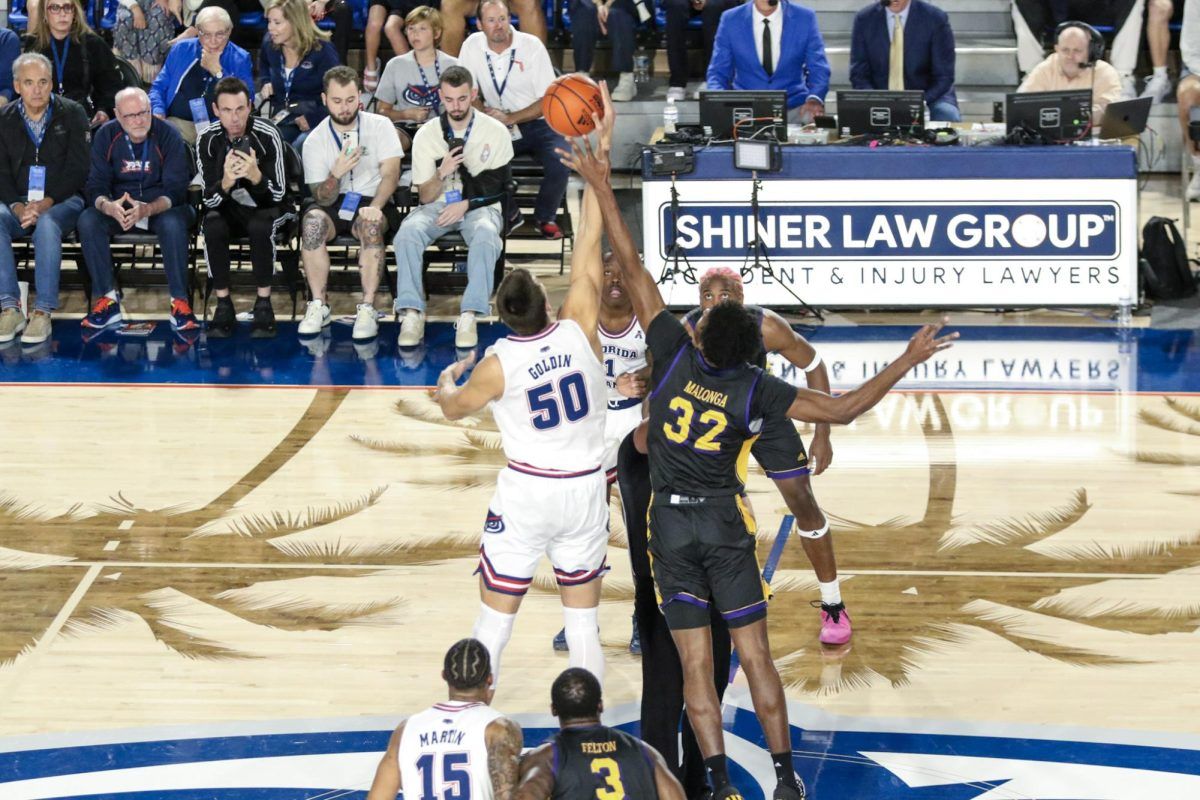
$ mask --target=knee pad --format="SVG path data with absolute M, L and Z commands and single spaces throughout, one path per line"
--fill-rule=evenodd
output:
M 807 531 L 797 528 L 797 534 L 802 537 L 814 540 L 822 538 L 829 533 L 830 528 L 830 524 L 827 519 L 825 523 L 819 530 Z

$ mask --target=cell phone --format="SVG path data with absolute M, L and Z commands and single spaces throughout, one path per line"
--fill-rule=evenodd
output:
M 451 153 L 458 148 L 461 148 L 465 147 L 465 141 L 458 138 L 451 138 L 446 140 L 448 148 Z
M 341 133 L 342 139 L 342 146 L 343 152 L 350 154 L 358 148 L 359 142 L 358 131 L 349 131 Z
M 252 148 L 247 138 L 243 136 L 244 137 L 239 137 L 232 141 L 231 145 L 231 149 L 247 154 L 252 154 Z

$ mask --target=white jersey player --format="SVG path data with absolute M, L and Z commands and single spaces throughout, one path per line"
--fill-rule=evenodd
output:
M 605 365 L 608 396 L 608 413 L 605 426 L 605 449 L 604 466 L 609 486 L 616 481 L 617 454 L 622 441 L 639 423 L 642 417 L 642 398 L 645 392 L 646 354 L 645 336 L 633 312 L 632 305 L 623 287 L 620 271 L 612 261 L 612 254 L 605 254 L 599 325 L 599 333 Z
M 396 728 L 377 769 L 368 800 L 394 800 L 402 789 L 406 800 L 438 800 L 450 796 L 473 800 L 489 800 L 509 797 L 518 776 L 523 737 L 517 724 L 489 706 L 493 692 L 490 659 L 486 646 L 474 639 L 463 639 L 451 647 L 444 660 L 443 676 L 449 688 L 449 699 L 411 716 Z
M 549 556 L 562 598 L 565 634 L 570 650 L 570 665 L 586 669 L 602 681 L 604 665 L 598 630 L 597 612 L 602 574 L 607 570 L 608 512 L 603 464 L 607 392 L 598 328 L 602 266 L 598 242 L 602 226 L 591 191 L 587 191 L 572 260 L 570 285 L 557 322 L 551 322 L 545 289 L 526 269 L 513 270 L 496 289 L 496 305 L 501 319 L 515 334 L 497 342 L 461 388 L 455 383 L 471 362 L 451 364 L 439 377 L 435 398 L 448 419 L 459 419 L 492 404 L 508 466 L 500 472 L 484 526 L 478 570 L 482 603 L 473 634 L 489 648 L 494 672 L 498 677 L 500 655 L 510 636 L 515 616 L 543 554 Z

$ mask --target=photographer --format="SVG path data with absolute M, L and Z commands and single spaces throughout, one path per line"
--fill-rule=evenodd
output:
M 448 68 L 441 77 L 440 94 L 445 113 L 424 123 L 414 138 L 412 153 L 412 179 L 419 192 L 420 206 L 405 217 L 393 242 L 397 260 L 396 308 L 402 316 L 398 345 L 407 348 L 419 344 L 424 334 L 424 292 L 422 282 L 423 253 L 430 243 L 451 230 L 460 230 L 468 248 L 467 274 L 469 282 L 463 295 L 455 340 L 456 348 L 471 348 L 477 344 L 476 315 L 488 313 L 496 262 L 502 249 L 501 201 L 508 181 L 513 150 L 509 131 L 501 122 L 474 109 L 478 94 L 470 72 L 460 65 Z
M 238 77 L 222 78 L 216 85 L 213 110 L 220 124 L 211 126 L 199 137 L 197 148 L 198 167 L 204 182 L 203 204 L 206 211 L 202 224 L 206 260 L 218 303 L 208 330 L 210 337 L 223 338 L 232 335 L 236 328 L 236 314 L 230 295 L 230 264 L 229 243 L 232 236 L 248 236 L 257 296 L 253 311 L 252 338 L 274 337 L 276 329 L 270 296 L 275 259 L 274 234 L 284 214 L 286 186 L 282 138 L 279 129 L 268 120 L 252 115 L 249 88 Z

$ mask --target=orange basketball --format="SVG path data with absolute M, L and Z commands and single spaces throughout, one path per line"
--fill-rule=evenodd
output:
M 542 100 L 543 116 L 551 128 L 565 137 L 585 136 L 595 128 L 591 114 L 603 115 L 602 96 L 598 84 L 577 72 L 557 78 L 547 89 Z

